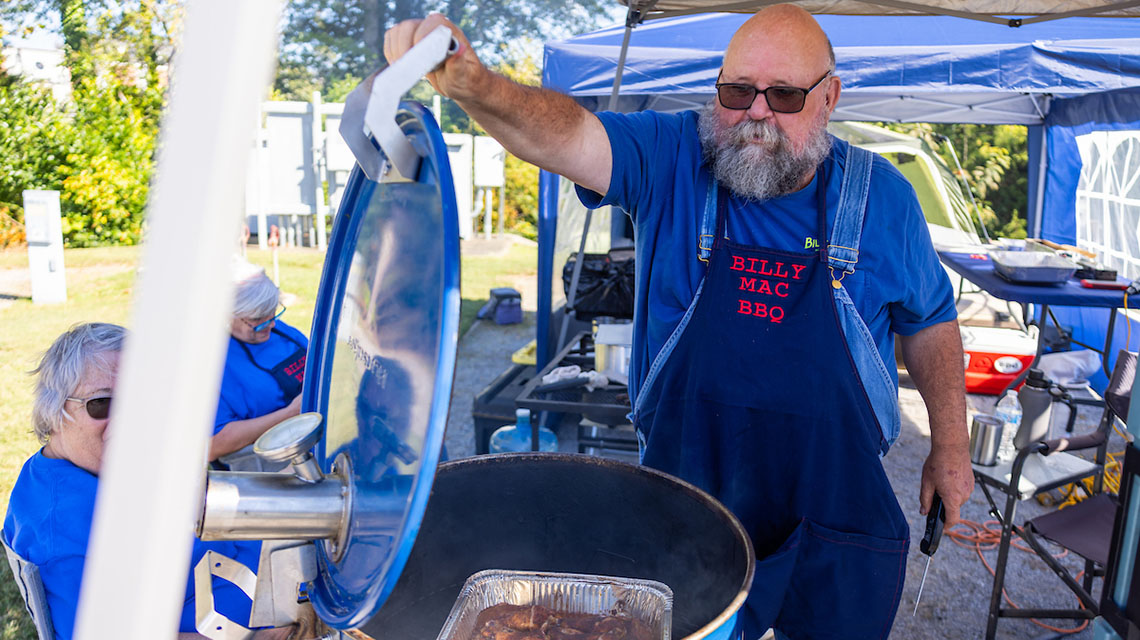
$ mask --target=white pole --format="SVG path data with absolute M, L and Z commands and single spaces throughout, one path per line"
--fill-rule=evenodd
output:
M 183 41 L 175 60 L 169 106 L 163 124 L 157 176 L 147 216 L 148 227 L 132 315 L 132 332 L 125 346 L 113 412 L 113 425 L 104 458 L 77 619 L 76 636 L 79 640 L 174 638 L 187 580 L 193 527 L 201 505 L 207 446 L 217 401 L 232 294 L 229 260 L 242 211 L 242 196 L 253 119 L 270 78 L 280 11 L 279 0 L 192 0 L 187 3 Z
M 258 243 L 259 249 L 263 250 L 267 248 L 267 241 L 269 230 L 267 218 L 266 194 L 269 175 L 267 166 L 268 156 L 265 146 L 267 135 L 262 126 L 264 113 L 262 104 L 259 100 L 259 108 L 256 123 L 256 129 L 257 133 L 255 154 L 256 160 L 255 169 L 258 235 Z
M 493 198 L 493 193 L 492 188 L 487 187 L 483 189 L 484 201 L 484 225 L 485 237 L 489 239 L 492 235 Z
M 315 201 L 315 207 L 316 247 L 322 251 L 326 249 L 327 236 L 325 219 L 328 209 L 325 199 L 323 184 L 326 180 L 325 169 L 327 165 L 325 154 L 326 147 L 322 122 L 323 109 L 320 91 L 313 91 L 311 104 L 313 112 L 313 118 L 311 132 L 313 143 L 313 166 Z
M 504 234 L 504 226 L 505 228 L 504 215 L 505 186 L 499 188 L 498 211 L 497 232 L 500 237 Z

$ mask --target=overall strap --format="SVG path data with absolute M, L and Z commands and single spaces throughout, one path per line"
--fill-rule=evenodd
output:
M 709 176 L 704 209 L 703 208 L 698 237 L 698 260 L 708 264 L 715 236 L 715 230 L 717 225 L 718 199 L 719 186 L 714 177 Z
M 257 362 L 247 344 L 240 340 L 233 338 L 240 346 L 253 366 L 272 376 L 271 370 L 263 366 Z M 292 343 L 299 348 L 303 348 L 300 342 L 281 331 L 276 328 L 271 329 L 271 333 L 279 336 Z
M 874 154 L 854 145 L 847 144 L 846 160 L 835 221 L 828 244 L 828 263 L 834 283 L 841 281 L 845 275 L 854 272 L 858 257 L 862 229 L 870 183 Z

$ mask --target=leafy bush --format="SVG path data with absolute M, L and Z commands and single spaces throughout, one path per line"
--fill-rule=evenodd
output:
M 153 96 L 116 82 L 88 80 L 78 83 L 67 105 L 58 104 L 46 90 L 9 77 L 0 80 L 0 111 L 6 115 L 0 122 L 0 162 L 6 169 L 0 176 L 0 207 L 20 223 L 23 219 L 22 192 L 26 189 L 60 190 L 64 242 L 68 247 L 86 247 L 113 244 L 135 244 L 139 241 L 157 134 L 157 118 L 151 115 Z
M 67 115 L 60 110 L 48 91 L 25 83 L 11 77 L 0 74 L 0 113 L 5 114 L 0 120 L 0 165 L 5 168 L 0 173 L 0 208 L 19 222 L 23 220 L 23 190 L 28 189 L 61 190 L 64 178 L 56 171 L 67 154 L 73 133 Z
M 61 207 L 65 202 L 63 232 L 69 246 L 84 247 L 111 244 L 137 244 L 140 239 L 142 222 L 153 165 L 153 159 L 158 123 L 147 115 L 148 97 L 116 87 L 101 87 L 92 82 L 86 82 L 75 95 L 74 138 L 63 163 L 57 169 L 63 177 Z

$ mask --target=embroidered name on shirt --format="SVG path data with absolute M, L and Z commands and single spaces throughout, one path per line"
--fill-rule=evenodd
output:
M 777 298 L 788 298 L 791 283 L 801 280 L 801 275 L 806 265 L 742 256 L 732 255 L 731 270 L 755 275 L 760 277 L 751 277 L 744 275 L 734 275 L 738 280 L 738 290 L 762 296 L 771 296 Z M 766 319 L 773 323 L 781 323 L 786 315 L 783 307 L 763 298 L 763 301 L 741 298 L 738 301 L 737 313 Z
M 303 382 L 304 378 L 304 372 L 306 361 L 306 357 L 304 354 L 300 359 L 288 365 L 284 369 L 284 374 L 292 376 L 298 381 Z

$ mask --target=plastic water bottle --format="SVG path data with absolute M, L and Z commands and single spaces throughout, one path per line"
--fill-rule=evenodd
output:
M 1017 390 L 1011 390 L 998 402 L 993 415 L 1004 422 L 996 460 L 1000 462 L 1012 462 L 1016 455 L 1015 437 L 1022 419 L 1022 412 Z
M 528 452 L 532 450 L 532 429 L 529 409 L 516 409 L 516 423 L 504 425 L 495 431 L 490 438 L 489 449 L 490 453 L 519 452 Z M 558 444 L 556 435 L 548 428 L 539 425 L 539 451 L 548 452 L 558 452 Z

